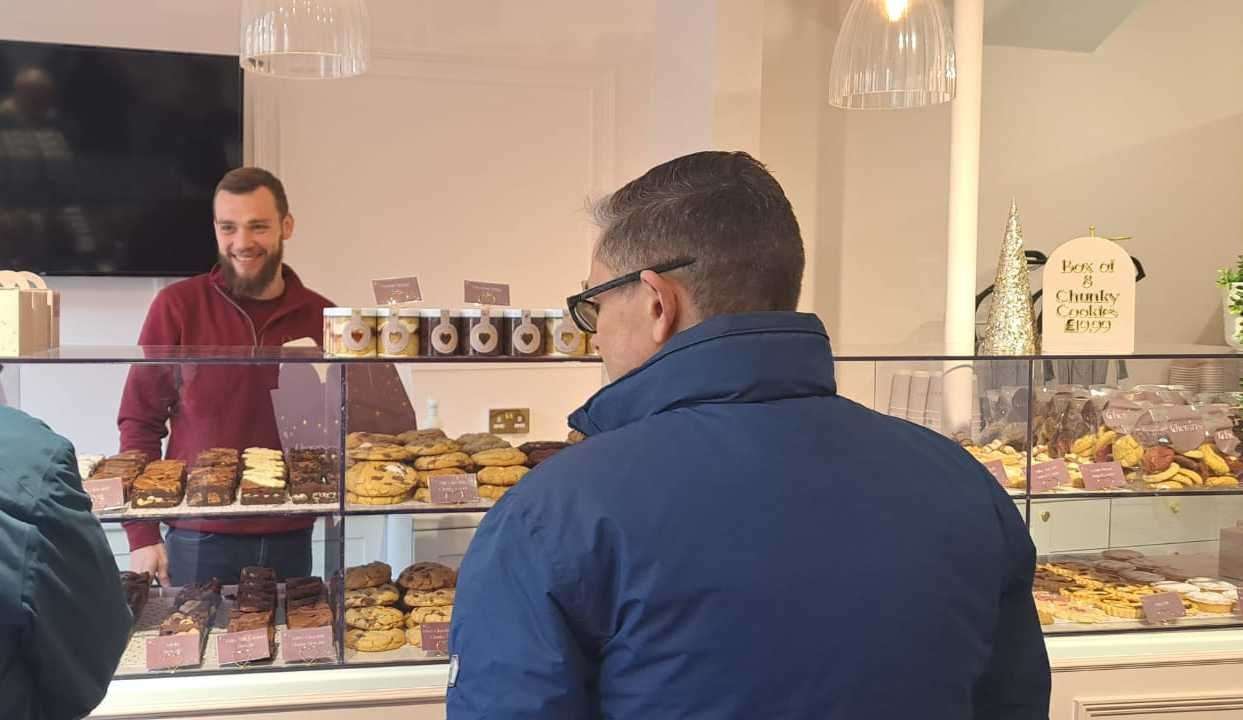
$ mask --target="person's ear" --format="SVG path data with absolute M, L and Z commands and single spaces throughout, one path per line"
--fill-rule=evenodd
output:
M 651 322 L 652 341 L 661 346 L 677 332 L 679 315 L 681 309 L 678 296 L 673 283 L 659 274 L 651 271 L 644 271 L 640 277 L 645 297 L 645 311 Z
M 282 239 L 287 240 L 292 236 L 294 229 L 295 222 L 292 214 L 287 213 L 284 217 L 281 223 L 282 229 Z

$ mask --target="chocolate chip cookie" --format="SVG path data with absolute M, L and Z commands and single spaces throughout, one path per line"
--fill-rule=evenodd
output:
M 438 563 L 428 562 L 421 562 L 410 566 L 403 570 L 396 583 L 406 590 L 422 591 L 456 587 L 457 572 L 449 567 Z
M 391 606 L 396 604 L 401 595 L 400 590 L 393 583 L 388 583 L 378 586 L 345 591 L 345 608 L 357 608 L 377 606 Z
M 521 466 L 527 462 L 526 454 L 515 448 L 497 448 L 479 452 L 472 455 L 471 460 L 477 465 L 484 467 L 498 467 Z
M 407 607 L 417 608 L 438 607 L 436 608 L 451 607 L 455 602 L 455 588 L 444 588 L 434 590 L 408 590 L 403 597 L 403 601 Z
M 392 568 L 385 563 L 377 561 L 365 565 L 348 568 L 346 572 L 345 586 L 347 590 L 355 590 L 365 588 L 382 586 L 391 582 Z
M 401 611 L 393 607 L 377 606 L 350 608 L 346 610 L 345 616 L 346 624 L 350 627 L 365 630 L 386 630 L 402 626 L 405 617 Z
M 530 471 L 527 467 L 519 465 L 504 467 L 485 467 L 477 472 L 477 481 L 482 484 L 498 486 L 510 486 L 515 485 Z
M 454 467 L 463 468 L 472 466 L 471 457 L 462 451 L 434 456 L 419 457 L 415 461 L 414 467 L 419 470 L 428 470 L 449 468 Z
M 407 641 L 407 635 L 399 628 L 370 631 L 352 628 L 345 632 L 345 647 L 362 652 L 381 652 L 395 650 L 404 646 Z

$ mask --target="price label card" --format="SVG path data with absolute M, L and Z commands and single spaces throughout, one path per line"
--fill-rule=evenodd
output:
M 425 623 L 420 626 L 422 649 L 427 652 L 435 654 L 447 654 L 450 625 L 449 623 Z
M 1083 476 L 1085 489 L 1096 491 L 1120 488 L 1126 486 L 1126 478 L 1119 462 L 1106 462 L 1104 463 L 1090 463 L 1079 466 Z
M 1060 486 L 1070 485 L 1069 470 L 1065 460 L 1060 459 L 1050 461 L 1033 465 L 1031 469 L 1030 483 L 1032 492 L 1049 492 Z
M 1134 351 L 1136 315 L 1136 271 L 1130 256 L 1118 243 L 1102 237 L 1091 236 L 1074 239 L 1062 245 L 1051 254 L 1043 270 L 1044 310 L 1042 352 L 1046 354 L 1126 354 Z
M 414 276 L 379 279 L 372 279 L 372 285 L 375 299 L 378 305 L 413 303 L 422 300 L 418 278 Z
M 119 478 L 102 478 L 104 479 L 83 480 L 83 489 L 90 497 L 93 511 L 98 512 L 111 509 L 121 508 L 125 506 L 123 481 Z
M 336 658 L 332 627 L 327 626 L 313 628 L 289 629 L 282 632 L 281 639 L 281 655 L 286 662 L 296 662 L 320 660 L 331 660 Z
M 478 502 L 480 499 L 476 474 L 466 474 L 464 475 L 450 475 L 433 477 L 429 479 L 429 490 L 432 504 L 460 504 Z
M 219 636 L 217 640 L 217 648 L 220 664 L 236 664 L 267 659 L 271 657 L 271 650 L 266 627 L 250 630 L 227 633 Z
M 984 463 L 984 466 L 1003 487 L 1008 487 L 1009 481 L 1003 461 L 999 460 L 993 460 Z
M 1145 619 L 1150 622 L 1155 623 L 1168 622 L 1185 616 L 1186 612 L 1181 595 L 1175 592 L 1168 592 L 1142 597 L 1141 601 Z
M 200 635 L 196 632 L 148 638 L 145 648 L 147 670 L 154 671 L 196 666 L 201 663 L 201 654 Z
M 489 283 L 469 280 L 464 282 L 464 302 L 489 306 L 508 306 L 510 302 L 510 286 L 507 284 Z

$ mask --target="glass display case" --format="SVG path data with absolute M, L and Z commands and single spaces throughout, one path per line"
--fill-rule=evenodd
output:
M 444 665 L 455 570 L 483 513 L 537 463 L 572 441 L 564 418 L 605 381 L 599 359 L 584 356 L 363 358 L 328 357 L 315 348 L 138 348 L 69 348 L 4 361 L 0 382 L 5 401 L 42 419 L 76 444 L 82 473 L 122 569 L 129 567 L 129 538 L 136 523 L 191 529 L 260 521 L 282 533 L 303 533 L 312 559 L 309 578 L 274 577 L 262 565 L 213 585 L 154 586 L 149 577 L 125 575 L 138 620 L 117 677 L 138 678 L 352 667 Z M 1236 594 L 1243 579 L 1243 470 L 1238 355 L 1200 348 L 1095 358 L 986 358 L 839 349 L 837 371 L 840 394 L 952 438 L 993 474 L 1026 520 L 1039 554 L 1034 592 L 1046 634 L 1078 634 L 1237 627 L 1243 623 Z M 175 426 L 182 409 L 257 418 L 273 432 L 269 443 L 227 442 L 238 434 L 208 425 L 194 441 L 178 435 L 180 463 L 119 454 L 117 419 L 123 396 L 154 389 L 165 396 L 144 400 L 169 409 Z

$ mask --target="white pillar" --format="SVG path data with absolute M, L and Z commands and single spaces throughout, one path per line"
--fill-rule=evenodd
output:
M 947 354 L 964 355 L 974 353 L 977 240 L 978 231 L 983 42 L 983 0 L 954 0 L 953 22 L 957 77 L 956 97 L 952 104 L 948 233 L 945 310 L 945 350 Z M 945 432 L 950 433 L 966 431 L 970 426 L 973 399 L 972 384 L 973 370 L 970 363 L 947 362 L 943 391 Z

